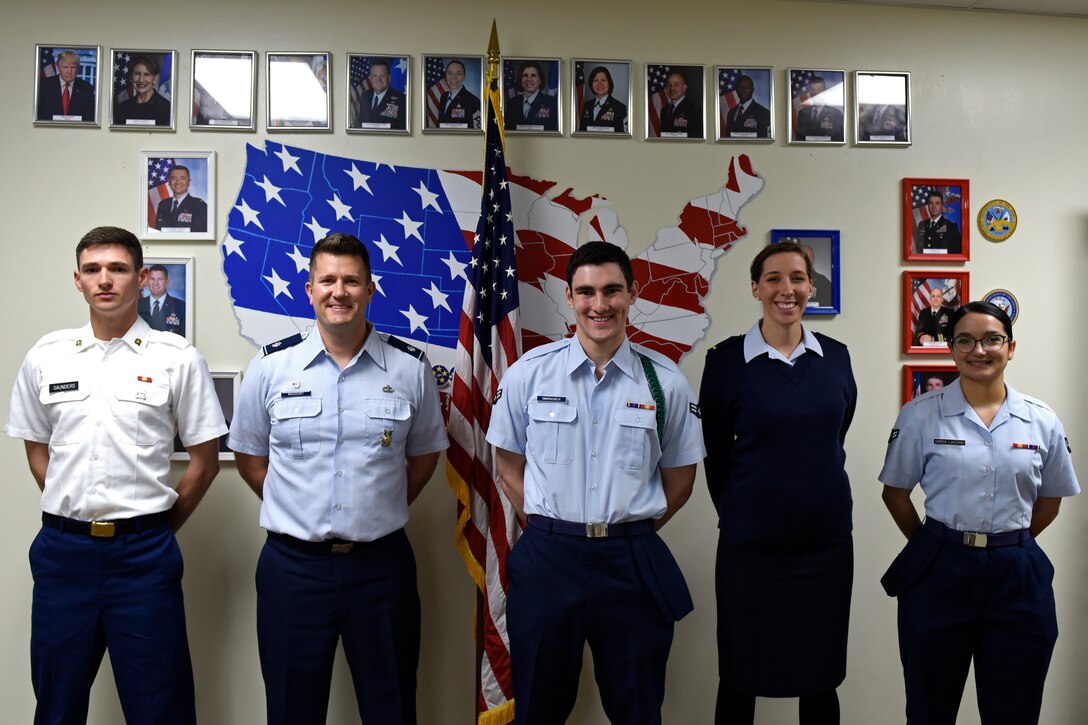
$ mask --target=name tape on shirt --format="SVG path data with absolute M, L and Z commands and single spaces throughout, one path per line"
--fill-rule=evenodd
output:
M 537 395 L 537 402 L 552 402 L 563 403 L 567 402 L 567 396 L 543 395 Z M 496 400 L 499 398 L 497 396 Z
M 944 445 L 961 446 L 965 446 L 965 440 L 958 439 L 936 438 L 932 440 L 935 445 Z
M 49 385 L 49 393 L 53 394 L 65 392 L 71 392 L 78 391 L 79 387 L 79 381 L 70 381 L 68 382 L 54 383 Z

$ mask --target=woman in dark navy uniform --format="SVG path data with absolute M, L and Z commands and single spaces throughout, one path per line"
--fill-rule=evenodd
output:
M 715 723 L 753 723 L 756 697 L 800 697 L 800 722 L 806 725 L 826 725 L 840 722 L 836 688 L 845 678 L 848 624 L 853 570 L 851 498 L 843 445 L 855 409 L 856 388 L 846 347 L 833 339 L 805 330 L 800 320 L 812 291 L 812 263 L 798 244 L 784 242 L 763 248 L 751 265 L 752 294 L 763 306 L 763 317 L 746 335 L 729 338 L 708 352 L 700 394 L 709 490 L 720 516 L 716 577 L 720 679 Z
M 1039 400 L 1020 394 L 1004 382 L 1004 369 L 1015 353 L 1011 321 L 1003 310 L 987 302 L 970 302 L 952 313 L 950 350 L 959 373 L 959 380 L 905 404 L 891 434 L 880 480 L 884 483 L 883 499 L 898 527 L 910 540 L 881 580 L 889 595 L 898 597 L 899 642 L 906 687 L 906 712 L 909 725 L 955 724 L 968 671 L 973 660 L 980 720 L 987 725 L 1030 725 L 1038 723 L 1045 677 L 1057 635 L 1052 565 L 1033 539 L 1056 518 L 1062 497 L 1080 492 L 1064 430 L 1054 411 Z M 909 497 L 916 484 L 924 491 L 926 517 L 924 525 Z

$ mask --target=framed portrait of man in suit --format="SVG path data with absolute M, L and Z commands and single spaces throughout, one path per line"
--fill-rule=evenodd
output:
M 854 71 L 854 115 L 855 145 L 909 146 L 911 141 L 910 73 L 905 72 Z
M 715 97 L 715 141 L 728 141 L 773 142 L 775 137 L 774 114 L 774 84 L 773 67 L 746 67 L 716 66 L 714 70 L 717 86 Z
M 515 134 L 562 135 L 561 100 L 561 61 L 557 58 L 521 58 L 503 58 L 501 64 L 501 77 L 505 133 Z
M 902 188 L 903 220 L 903 261 L 970 261 L 970 224 L 969 180 L 960 179 L 904 178 Z
M 572 83 L 572 136 L 597 136 L 630 138 L 633 78 L 631 60 L 574 59 L 571 63 Z
M 950 354 L 948 343 L 952 336 L 951 317 L 957 309 L 969 300 L 969 271 L 907 271 L 903 273 L 903 330 L 904 352 L 908 354 Z
M 215 151 L 193 152 L 141 151 L 139 168 L 141 177 L 139 200 L 141 238 L 152 240 L 178 239 L 193 240 L 215 240 Z
M 789 144 L 845 144 L 845 70 L 788 68 L 787 73 L 791 103 L 787 117 Z
M 255 131 L 257 55 L 255 51 L 193 50 L 191 64 L 191 93 L 190 130 Z
M 771 234 L 771 243 L 790 242 L 800 245 L 809 259 L 812 267 L 812 293 L 806 304 L 805 315 L 829 315 L 838 314 L 842 312 L 841 295 L 840 243 L 841 236 L 839 230 L 772 229 Z
M 331 95 L 329 90 L 331 57 L 330 52 L 270 52 L 266 54 L 267 66 L 267 130 L 271 132 L 292 131 L 331 131 Z
M 35 72 L 33 124 L 38 125 L 81 126 L 99 127 L 98 103 L 101 51 L 100 46 L 75 45 L 35 45 Z
M 138 301 L 138 314 L 155 330 L 174 333 L 186 338 L 191 344 L 194 340 L 194 299 L 193 258 L 155 257 L 145 257 L 144 266 L 148 271 L 148 278 Z
M 705 109 L 703 105 L 705 82 L 705 70 L 703 66 L 654 63 L 647 63 L 646 68 L 646 118 L 645 131 L 647 140 L 676 140 L 705 141 Z
M 423 98 L 422 131 L 426 133 L 459 133 L 482 134 L 482 110 L 481 100 L 484 90 L 483 56 L 439 54 L 423 54 L 422 59 L 422 88 Z
M 111 49 L 110 128 L 147 131 L 173 131 L 175 127 L 174 99 L 177 67 L 177 52 L 170 50 Z
M 411 57 L 405 55 L 358 54 L 352 53 L 347 56 L 346 130 L 350 133 L 381 133 L 410 134 L 411 94 L 410 83 Z

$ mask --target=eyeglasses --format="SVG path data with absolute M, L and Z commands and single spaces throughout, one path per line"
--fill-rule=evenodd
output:
M 956 351 L 965 354 L 972 353 L 979 344 L 984 352 L 997 352 L 1011 339 L 1006 336 L 993 334 L 978 339 L 965 335 L 956 336 L 952 341 L 952 345 Z

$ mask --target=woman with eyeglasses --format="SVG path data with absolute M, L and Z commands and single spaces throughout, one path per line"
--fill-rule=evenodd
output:
M 954 724 L 972 659 L 982 722 L 1030 725 L 1039 721 L 1044 681 L 1057 635 L 1052 566 L 1034 538 L 1056 518 L 1062 498 L 1080 492 L 1064 428 L 1054 411 L 1042 402 L 1019 393 L 1005 382 L 1004 371 L 1016 350 L 1011 321 L 1003 309 L 985 302 L 969 302 L 955 311 L 950 320 L 950 350 L 960 376 L 957 381 L 905 404 L 892 431 L 880 479 L 886 506 L 908 542 L 881 580 L 887 593 L 898 598 L 899 641 L 906 686 L 908 724 Z M 926 517 L 923 524 L 909 496 L 916 484 L 922 487 Z

